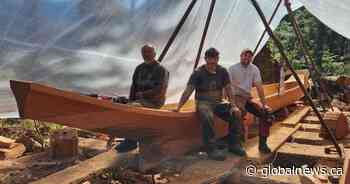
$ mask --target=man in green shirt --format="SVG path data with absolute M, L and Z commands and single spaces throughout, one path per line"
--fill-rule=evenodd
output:
M 176 110 L 177 113 L 189 98 L 195 89 L 196 110 L 199 116 L 202 128 L 203 142 L 209 157 L 214 160 L 225 160 L 225 156 L 217 147 L 215 143 L 215 133 L 213 128 L 214 118 L 214 113 L 229 123 L 229 151 L 241 156 L 247 155 L 240 144 L 240 123 L 236 117 L 240 117 L 240 111 L 233 101 L 233 99 L 229 75 L 226 69 L 218 64 L 219 58 L 219 52 L 214 48 L 210 48 L 205 53 L 205 58 L 206 64 L 200 67 L 195 71 L 192 74 L 183 93 Z M 228 95 L 230 101 L 230 105 L 223 105 L 223 92 Z
M 136 67 L 132 79 L 132 83 L 130 91 L 129 100 L 131 104 L 136 104 L 143 107 L 154 108 L 159 109 L 164 105 L 165 101 L 165 95 L 168 83 L 169 73 L 155 58 L 156 54 L 154 47 L 150 45 L 144 45 L 141 50 L 142 55 L 144 59 L 144 62 Z M 137 148 L 137 141 L 130 139 L 124 139 L 126 140 L 115 147 L 118 152 L 125 152 L 130 151 Z

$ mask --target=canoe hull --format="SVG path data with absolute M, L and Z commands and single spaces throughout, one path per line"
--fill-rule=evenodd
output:
M 173 145 L 178 148 L 180 143 L 183 149 L 174 149 L 174 154 L 180 154 L 192 148 L 201 144 L 201 134 L 200 123 L 195 113 L 193 104 L 186 108 L 184 112 L 177 113 L 164 109 L 159 110 L 133 106 L 125 104 L 116 104 L 109 101 L 99 100 L 95 98 L 82 95 L 76 92 L 66 91 L 43 85 L 31 82 L 23 81 L 10 81 L 11 88 L 16 98 L 20 117 L 54 123 L 82 129 L 104 133 L 118 137 L 123 137 L 137 139 L 152 139 L 162 145 L 170 147 Z M 266 86 L 267 100 L 268 105 L 274 110 L 284 107 L 303 97 L 303 93 L 295 83 L 287 83 L 288 88 L 284 95 L 279 95 L 275 92 L 278 88 L 275 84 Z M 218 137 L 226 136 L 228 124 L 218 118 L 215 118 L 215 131 Z M 164 108 L 171 108 L 171 105 Z M 167 142 L 167 144 L 162 143 Z

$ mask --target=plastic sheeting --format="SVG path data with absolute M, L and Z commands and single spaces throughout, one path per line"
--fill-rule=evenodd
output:
M 350 39 L 350 0 L 299 0 L 306 8 L 307 10 L 315 16 L 322 22 L 330 28 L 337 32 L 338 33 Z
M 128 93 L 132 74 L 135 67 L 143 61 L 139 50 L 144 43 L 150 43 L 155 46 L 159 55 L 191 0 L 63 0 L 1 0 L 0 6 L 0 113 L 4 113 L 0 117 L 11 115 L 16 115 L 16 104 L 9 87 L 9 79 L 28 80 L 50 85 L 60 88 L 87 93 L 92 92 L 107 95 L 127 95 Z M 212 46 L 217 48 L 220 52 L 220 63 L 226 66 L 239 62 L 239 53 L 244 48 L 254 48 L 264 28 L 255 10 L 248 0 L 237 0 L 225 1 L 217 1 L 204 49 Z M 201 36 L 209 8 L 210 0 L 199 0 L 190 15 L 164 60 L 162 64 L 170 71 L 170 80 L 168 92 L 168 102 L 177 101 L 180 94 L 185 87 L 188 78 L 192 71 Z M 267 18 L 269 19 L 279 0 L 258 0 Z M 286 13 L 285 7 L 281 6 L 271 25 L 274 29 Z M 309 5 L 316 12 L 323 9 L 325 5 L 316 0 Z M 296 1 L 292 3 L 295 9 L 302 5 Z M 326 18 L 334 15 L 328 14 L 323 22 L 334 21 Z M 334 30 L 340 30 L 339 25 L 333 25 Z M 329 0 L 330 2 L 344 2 L 341 0 Z M 350 12 L 343 8 L 345 14 Z M 345 7 L 350 7 L 347 2 Z M 267 35 L 263 43 L 268 39 Z M 202 57 L 200 63 L 204 62 Z

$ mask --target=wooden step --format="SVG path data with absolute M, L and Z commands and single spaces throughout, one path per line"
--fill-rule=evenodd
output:
M 258 143 L 253 146 L 246 149 L 247 151 L 248 158 L 255 161 L 262 162 L 268 159 L 272 154 L 274 152 L 277 150 L 287 141 L 290 136 L 294 134 L 297 130 L 299 130 L 301 125 L 297 125 L 294 128 L 281 126 L 277 124 L 276 124 L 270 129 L 271 134 L 268 139 L 267 143 L 270 148 L 272 152 L 271 154 L 266 154 L 261 154 L 258 149 Z
M 20 143 L 15 143 L 14 142 L 15 146 L 11 148 L 0 148 L 0 160 L 14 159 L 20 156 L 24 153 L 26 149 L 24 145 Z
M 319 120 L 317 116 L 307 116 L 300 122 L 304 123 L 309 124 L 320 124 Z
M 0 148 L 11 148 L 15 146 L 15 140 L 11 139 L 6 137 L 0 136 Z
M 294 155 L 294 156 L 298 155 L 299 156 L 303 156 L 315 158 L 320 158 L 330 160 L 338 160 L 339 158 L 339 156 L 337 152 L 333 152 L 330 154 L 326 154 L 325 152 L 325 148 L 330 146 L 309 145 L 309 144 L 287 143 L 286 143 L 278 149 L 277 153 L 280 154 Z M 347 150 L 345 154 L 350 154 Z
M 291 141 L 294 142 L 303 144 L 318 145 L 333 145 L 332 141 L 321 137 L 320 136 L 318 132 L 307 132 L 299 130 L 294 134 L 293 135 Z M 350 148 L 350 135 L 348 135 L 348 136 L 342 139 L 336 141 L 340 144 L 345 144 L 343 145 L 347 148 Z
M 332 145 L 332 142 L 329 140 L 323 138 L 319 136 L 319 133 L 315 132 L 309 132 L 301 131 L 297 131 L 292 137 L 292 142 L 294 142 L 302 144 L 319 145 Z
M 319 133 L 321 129 L 321 124 L 313 124 L 301 123 L 300 131 L 311 132 L 315 132 Z
M 288 118 L 287 118 L 280 123 L 287 126 L 291 126 L 293 127 L 297 124 L 307 115 L 311 108 L 308 106 L 306 106 L 300 109 L 295 111 L 288 116 Z

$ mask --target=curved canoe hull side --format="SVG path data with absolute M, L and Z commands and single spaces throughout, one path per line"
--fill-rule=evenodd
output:
M 166 110 L 161 110 L 138 107 L 122 104 L 117 104 L 107 101 L 99 100 L 95 98 L 80 95 L 79 93 L 61 90 L 51 87 L 30 82 L 20 81 L 10 81 L 12 90 L 16 98 L 21 118 L 25 118 L 60 124 L 72 127 L 100 132 L 120 137 L 134 138 L 151 137 L 159 137 L 173 139 L 192 139 L 200 142 L 201 133 L 200 128 L 200 124 L 192 104 L 192 110 L 177 113 Z M 278 89 L 275 84 L 266 86 L 267 98 L 267 103 L 274 111 L 290 104 L 304 96 L 300 88 L 293 83 L 286 85 L 288 88 L 282 96 L 272 92 Z M 228 125 L 217 117 L 215 121 L 220 123 L 215 123 L 215 129 L 218 136 L 225 136 Z

